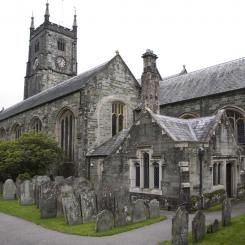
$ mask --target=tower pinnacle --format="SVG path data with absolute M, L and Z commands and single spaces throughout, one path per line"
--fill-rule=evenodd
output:
M 32 31 L 35 29 L 34 24 L 34 17 L 32 12 L 31 22 L 30 29 Z
M 50 18 L 49 9 L 49 4 L 47 0 L 46 6 L 45 15 L 44 14 L 45 20 L 45 22 L 49 22 L 49 16 Z

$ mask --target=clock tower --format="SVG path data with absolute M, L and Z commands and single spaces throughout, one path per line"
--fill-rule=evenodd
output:
M 76 13 L 74 16 L 73 27 L 70 29 L 50 22 L 49 3 L 46 3 L 46 7 L 43 24 L 36 28 L 34 26 L 34 18 L 32 15 L 31 22 L 30 31 L 29 52 L 26 73 L 24 91 L 24 99 L 25 99 L 54 86 L 65 80 L 77 75 L 77 28 Z

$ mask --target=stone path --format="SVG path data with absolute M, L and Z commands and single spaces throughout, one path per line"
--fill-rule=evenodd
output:
M 96 237 L 82 237 L 73 235 L 69 235 L 45 229 L 30 222 L 14 217 L 0 213 L 0 245 L 72 245 L 122 245 L 157 245 L 158 242 L 171 239 L 171 219 L 173 216 L 174 212 L 165 211 L 162 213 L 168 217 L 168 219 L 162 222 L 155 224 L 131 231 L 108 237 L 94 238 Z M 245 202 L 244 202 L 233 205 L 232 216 L 236 216 L 245 213 Z M 211 223 L 216 218 L 221 219 L 221 211 L 218 212 L 206 213 L 206 217 L 207 223 Z M 190 215 L 190 219 L 191 221 L 194 215 Z M 188 223 L 191 227 L 191 222 Z

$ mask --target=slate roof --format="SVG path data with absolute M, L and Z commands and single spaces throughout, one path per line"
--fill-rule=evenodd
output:
M 241 58 L 236 60 L 220 64 L 200 70 L 184 74 L 175 75 L 164 79 L 160 82 L 160 94 L 159 99 L 161 105 L 198 98 L 230 91 L 245 88 L 245 58 Z
M 213 131 L 219 123 L 220 119 L 224 112 L 224 110 L 220 110 L 216 115 L 205 117 L 190 119 L 183 119 L 165 116 L 159 114 L 155 114 L 149 109 L 145 109 L 150 113 L 152 117 L 156 122 L 174 141 L 189 142 L 208 142 L 211 135 Z
M 123 130 L 118 133 L 118 134 L 114 136 L 104 143 L 91 151 L 88 153 L 87 154 L 88 157 L 99 156 L 105 156 L 109 155 L 115 151 L 123 142 L 124 140 L 127 136 L 130 130 L 131 129 L 123 129 Z
M 106 62 L 101 65 L 98 66 L 79 75 L 60 83 L 53 87 L 43 91 L 16 104 L 6 109 L 2 112 L 0 114 L 0 121 L 10 117 L 17 114 L 33 108 L 58 98 L 69 94 L 79 90 L 83 87 L 85 86 L 87 81 L 105 68 L 106 66 L 111 60 L 107 62 Z

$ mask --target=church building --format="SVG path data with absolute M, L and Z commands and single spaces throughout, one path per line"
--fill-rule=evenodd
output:
M 245 58 L 240 59 L 189 73 L 185 68 L 178 74 L 162 79 L 156 63 L 157 57 L 150 49 L 143 54 L 143 71 L 141 79 L 137 80 L 118 52 L 108 61 L 92 69 L 77 75 L 77 34 L 78 28 L 75 14 L 72 29 L 50 22 L 49 4 L 47 2 L 43 23 L 38 27 L 34 28 L 34 18 L 31 19 L 29 50 L 24 87 L 24 100 L 0 112 L 0 140 L 18 139 L 22 133 L 30 130 L 43 131 L 54 137 L 64 152 L 65 161 L 62 167 L 53 174 L 68 176 L 72 175 L 88 177 L 97 189 L 104 185 L 114 188 L 126 187 L 135 196 L 153 197 L 168 203 L 191 196 L 223 190 L 230 196 L 236 197 L 245 182 L 245 132 L 244 128 L 245 106 Z

